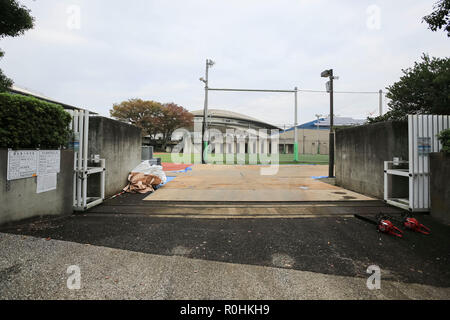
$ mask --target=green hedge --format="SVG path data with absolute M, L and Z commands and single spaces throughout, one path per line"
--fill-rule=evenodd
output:
M 439 140 L 442 144 L 442 152 L 449 154 L 450 154 L 450 129 L 447 129 L 442 131 L 438 134 L 438 138 Z
M 21 148 L 43 148 L 55 149 L 67 145 L 70 135 L 70 131 L 68 127 L 72 117 L 61 106 L 43 101 L 36 98 L 6 93 L 0 93 L 0 148 L 12 148 L 16 149 Z

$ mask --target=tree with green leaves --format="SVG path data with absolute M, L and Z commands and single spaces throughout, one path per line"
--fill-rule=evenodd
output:
M 141 128 L 143 135 L 149 136 L 154 145 L 156 145 L 157 135 L 162 135 L 161 139 L 162 149 L 165 150 L 167 144 L 175 130 L 182 127 L 189 127 L 193 125 L 193 114 L 184 108 L 173 103 L 162 104 L 155 101 L 146 101 L 139 99 L 132 99 L 113 105 L 113 110 L 110 110 L 110 115 L 116 119 L 130 123 Z
M 442 145 L 442 152 L 450 155 L 450 129 L 447 129 L 442 131 L 438 134 L 438 138 Z
M 424 54 L 421 62 L 415 62 L 414 67 L 402 70 L 403 74 L 399 81 L 386 88 L 388 90 L 386 97 L 390 99 L 388 105 L 389 111 L 385 114 L 381 116 L 373 118 L 368 118 L 369 122 L 374 122 L 394 120 L 405 121 L 408 114 L 433 114 L 446 115 L 450 114 L 450 58 L 430 58 L 428 55 Z
M 10 37 L 14 37 L 22 35 L 25 31 L 33 28 L 34 22 L 34 18 L 30 14 L 30 10 L 24 6 L 19 4 L 16 0 L 0 0 L 0 39 L 8 36 Z M 4 91 L 8 88 L 12 86 L 13 81 L 4 75 L 4 74 L 0 68 L 0 92 Z M 3 56 L 4 52 L 0 50 L 0 60 Z
M 13 81 L 6 76 L 0 68 L 0 92 L 2 92 L 7 91 L 5 90 L 13 85 Z M 0 59 L 3 57 L 4 53 L 4 52 L 0 50 Z
M 162 150 L 165 150 L 167 145 L 171 138 L 174 131 L 179 128 L 184 127 L 192 127 L 194 115 L 184 108 L 174 103 L 165 103 L 163 106 L 163 116 L 159 122 L 159 130 L 162 135 Z
M 434 6 L 434 11 L 430 14 L 422 18 L 429 26 L 429 30 L 430 28 L 433 32 L 439 30 L 443 28 L 447 32 L 447 36 L 450 37 L 450 0 L 439 0 Z
M 130 100 L 122 102 L 118 104 L 114 104 L 112 110 L 110 110 L 110 115 L 117 119 L 134 125 L 142 129 L 142 135 L 148 135 L 153 142 L 156 138 L 156 136 L 159 132 L 158 123 L 159 119 L 163 117 L 163 107 L 161 103 L 154 101 L 147 101 L 140 99 L 130 99 Z

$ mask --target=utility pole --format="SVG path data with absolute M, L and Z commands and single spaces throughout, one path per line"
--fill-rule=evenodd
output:
M 211 59 L 206 59 L 206 64 L 205 79 L 201 78 L 199 80 L 205 83 L 205 92 L 204 111 L 203 116 L 202 137 L 202 164 L 206 164 L 207 161 L 206 152 L 208 146 L 208 142 L 205 139 L 207 129 L 208 103 L 208 79 L 209 67 L 211 67 L 214 65 L 214 61 L 210 60 Z
M 299 159 L 298 150 L 298 128 L 297 130 L 298 122 L 298 88 L 296 87 L 294 88 L 295 94 L 295 108 L 294 131 L 294 160 L 296 163 Z
M 330 138 L 329 149 L 330 153 L 329 158 L 329 176 L 330 178 L 334 177 L 334 144 L 335 140 L 334 133 L 334 92 L 333 79 L 334 81 L 333 73 L 333 69 L 330 69 Z
M 339 79 L 333 75 L 333 69 L 328 69 L 330 70 L 326 70 L 321 73 L 321 77 L 327 78 L 328 76 L 329 80 L 330 103 L 330 122 L 329 145 L 329 178 L 334 178 L 334 122 L 334 109 L 333 111 L 334 105 L 333 96 L 334 90 L 333 83 L 334 79 Z

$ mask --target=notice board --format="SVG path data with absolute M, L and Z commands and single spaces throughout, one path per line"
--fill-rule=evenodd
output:
M 60 158 L 61 160 L 60 150 L 9 150 L 8 153 L 7 176 L 7 180 L 14 180 L 52 174 L 56 174 L 60 172 Z
M 39 151 L 35 150 L 19 150 L 15 151 L 9 150 L 8 153 L 7 178 L 7 180 L 13 180 L 27 178 L 32 177 L 37 175 L 37 166 L 39 154 Z
M 38 165 L 38 169 L 37 174 L 38 176 L 43 175 L 51 174 L 60 172 L 60 150 L 40 150 L 39 152 Z

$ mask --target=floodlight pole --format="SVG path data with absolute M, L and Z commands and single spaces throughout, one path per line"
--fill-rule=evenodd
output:
M 321 77 L 325 78 L 329 78 L 329 82 L 330 104 L 330 122 L 329 145 L 329 178 L 334 178 L 334 146 L 335 142 L 334 135 L 334 112 L 333 108 L 334 106 L 333 96 L 334 92 L 334 88 L 333 83 L 334 79 L 338 79 L 338 77 L 335 77 L 333 73 L 333 69 L 329 69 L 322 72 Z
M 202 164 L 206 164 L 207 161 L 206 156 L 206 151 L 208 146 L 208 142 L 205 139 L 205 135 L 207 130 L 207 126 L 208 104 L 208 78 L 209 68 L 212 64 L 210 63 L 209 59 L 206 59 L 206 63 L 205 78 L 206 79 L 202 80 L 205 84 L 205 90 L 204 111 L 203 116 L 202 137 Z
M 294 88 L 295 94 L 295 108 L 294 131 L 294 160 L 296 163 L 299 159 L 298 150 L 298 128 L 297 130 L 298 122 L 298 88 L 296 87 Z
M 333 82 L 334 78 L 333 73 L 333 69 L 329 69 L 330 76 L 329 74 L 330 82 L 330 125 L 329 146 L 329 178 L 334 178 L 334 146 L 335 142 L 334 129 L 334 98 L 333 96 L 334 92 L 334 87 Z

